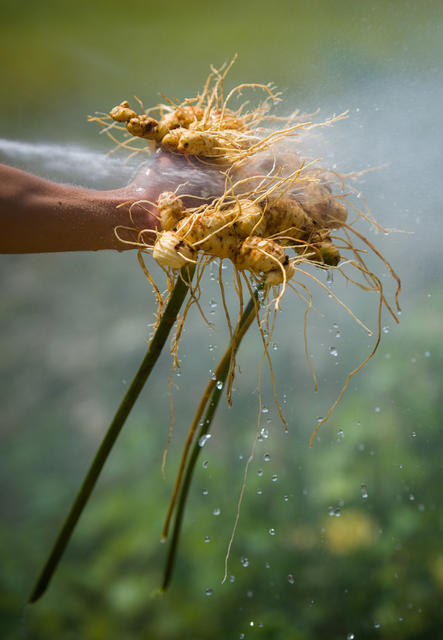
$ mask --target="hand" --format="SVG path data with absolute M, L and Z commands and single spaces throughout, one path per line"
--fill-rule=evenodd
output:
M 159 150 L 144 164 L 133 181 L 127 186 L 112 192 L 116 196 L 132 202 L 144 201 L 156 202 L 160 194 L 165 191 L 172 191 L 183 197 L 185 206 L 190 207 L 198 206 L 204 198 L 210 200 L 224 194 L 225 177 L 220 168 L 206 165 L 194 158 L 188 159 L 183 156 L 174 154 Z M 132 211 L 137 211 L 136 218 L 141 228 L 146 223 L 142 207 L 138 209 L 134 206 Z

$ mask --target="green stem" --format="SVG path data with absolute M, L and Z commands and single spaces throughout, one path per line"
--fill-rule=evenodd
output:
M 217 381 L 221 381 L 223 385 L 214 386 L 202 423 L 192 450 L 184 476 L 177 502 L 175 519 L 164 572 L 161 590 L 166 590 L 172 577 L 186 502 L 194 470 L 201 448 L 199 444 L 200 439 L 209 432 L 223 389 L 228 373 L 232 353 L 236 353 L 243 337 L 249 328 L 256 315 L 256 308 L 259 303 L 258 297 L 263 285 L 259 285 L 247 305 L 236 327 L 231 343 L 222 358 L 217 368 Z
M 37 601 L 44 593 L 56 569 L 86 504 L 94 488 L 101 471 L 130 412 L 146 382 L 158 358 L 175 322 L 186 295 L 195 270 L 195 265 L 184 266 L 181 272 L 159 324 L 149 344 L 147 352 L 136 373 L 115 415 L 86 475 L 45 564 L 30 596 L 29 603 Z

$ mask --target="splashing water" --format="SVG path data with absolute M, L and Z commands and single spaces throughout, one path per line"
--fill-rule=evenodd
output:
M 55 181 L 94 188 L 118 188 L 134 179 L 144 186 L 147 177 L 150 185 L 154 188 L 159 185 L 166 189 L 182 184 L 185 191 L 191 188 L 199 191 L 204 197 L 208 182 L 208 172 L 215 189 L 220 187 L 222 179 L 215 180 L 214 173 L 204 167 L 192 167 L 186 162 L 178 162 L 166 166 L 162 164 L 161 169 L 157 171 L 153 167 L 157 154 L 130 159 L 129 163 L 118 156 L 72 144 L 67 145 L 19 141 L 0 138 L 0 162 L 13 165 L 36 174 L 44 178 Z
M 0 159 L 6 163 L 13 163 L 30 170 L 34 170 L 53 180 L 68 181 L 78 183 L 90 183 L 92 178 L 95 184 L 109 178 L 116 180 L 120 182 L 132 178 L 136 165 L 128 163 L 124 165 L 120 159 L 76 145 L 64 145 L 28 142 L 4 139 L 0 139 Z

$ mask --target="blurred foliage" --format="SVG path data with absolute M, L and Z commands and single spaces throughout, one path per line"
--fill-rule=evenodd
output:
M 440 25 L 442 6 L 438 0 L 420 2 L 373 0 L 370 4 L 346 0 L 306 2 L 299 0 L 279 0 L 271 5 L 263 0 L 256 0 L 253 5 L 229 0 L 222 3 L 171 0 L 165 5 L 151 1 L 129 0 L 124 4 L 115 0 L 68 0 L 62 4 L 53 0 L 34 3 L 12 0 L 1 0 L 0 58 L 6 62 L 0 69 L 2 92 L 0 135 L 49 140 L 85 140 L 96 133 L 84 125 L 86 113 L 107 110 L 123 98 L 137 94 L 148 104 L 157 103 L 160 90 L 167 95 L 195 95 L 207 74 L 209 64 L 220 65 L 238 52 L 240 62 L 231 72 L 232 82 L 274 82 L 281 88 L 295 90 L 307 108 L 317 108 L 320 92 L 321 101 L 379 75 L 401 69 L 406 57 L 422 68 L 432 69 L 442 52 Z
M 228 583 L 221 585 L 224 556 L 232 525 L 245 459 L 252 443 L 255 398 L 236 398 L 233 417 L 225 410 L 216 423 L 213 438 L 207 444 L 199 465 L 186 518 L 176 575 L 170 590 L 164 597 L 152 597 L 160 581 L 164 555 L 159 539 L 172 473 L 176 466 L 180 438 L 176 432 L 174 450 L 168 464 L 168 484 L 162 480 L 159 469 L 168 420 L 148 415 L 156 391 L 149 388 L 144 409 L 127 427 L 49 591 L 36 606 L 19 611 L 94 448 L 95 437 L 79 443 L 79 431 L 60 416 L 52 416 L 54 403 L 62 411 L 66 402 L 46 400 L 47 414 L 33 415 L 32 432 L 18 426 L 2 438 L 9 453 L 2 466 L 3 520 L 0 533 L 3 558 L 2 633 L 6 637 L 45 638 L 108 638 L 129 637 L 164 638 L 253 637 L 253 631 L 267 638 L 342 638 L 353 632 L 357 638 L 372 638 L 376 627 L 381 638 L 430 637 L 443 622 L 439 598 L 443 585 L 441 542 L 441 474 L 442 438 L 438 428 L 439 389 L 434 380 L 443 363 L 438 327 L 412 317 L 409 332 L 415 358 L 405 357 L 402 340 L 391 335 L 375 366 L 360 376 L 361 390 L 347 395 L 311 452 L 307 448 L 307 436 L 312 416 L 308 406 L 299 406 L 300 398 L 286 399 L 285 410 L 290 420 L 290 433 L 284 434 L 270 405 L 265 432 L 249 475 L 239 529 L 230 561 Z M 98 362 L 99 375 L 106 376 L 106 362 Z M 278 351 L 273 360 L 279 368 Z
M 312 314 L 309 333 L 321 393 L 314 394 L 304 356 L 301 304 L 292 298 L 285 301 L 275 337 L 274 368 L 290 432 L 285 435 L 274 410 L 268 374 L 261 388 L 268 413 L 261 416 L 265 431 L 249 473 L 239 527 L 230 559 L 228 581 L 222 585 L 224 556 L 232 527 L 244 469 L 256 429 L 259 340 L 253 330 L 243 343 L 233 409 L 222 406 L 200 461 L 189 501 L 174 581 L 164 597 L 155 597 L 166 551 L 158 541 L 184 434 L 208 374 L 222 352 L 227 338 L 219 303 L 214 315 L 216 334 L 192 315 L 184 336 L 181 377 L 174 378 L 176 423 L 165 483 L 159 470 L 169 422 L 167 387 L 169 364 L 166 353 L 121 437 L 46 596 L 32 608 L 23 604 L 115 407 L 142 356 L 154 308 L 151 291 L 132 254 L 1 256 L 1 418 L 0 635 L 6 638 L 110 640 L 120 638 L 268 638 L 273 640 L 414 639 L 437 638 L 442 627 L 443 557 L 441 542 L 443 511 L 441 496 L 443 437 L 440 426 L 443 355 L 441 324 L 443 297 L 435 273 L 439 254 L 430 250 L 436 240 L 417 221 L 415 238 L 396 236 L 378 239 L 400 271 L 406 286 L 400 327 L 386 327 L 380 351 L 351 387 L 311 451 L 306 447 L 312 426 L 334 400 L 348 371 L 368 353 L 369 342 L 334 303 L 320 296 L 316 306 L 326 315 Z M 393 77 L 430 71 L 442 54 L 441 2 L 277 2 L 233 3 L 68 2 L 2 0 L 1 137 L 100 145 L 95 132 L 85 122 L 86 113 L 104 109 L 137 92 L 147 103 L 157 102 L 159 90 L 169 95 L 195 94 L 211 63 L 218 64 L 239 52 L 231 81 L 272 81 L 296 94 L 303 108 L 343 106 L 342 95 L 381 79 L 387 89 Z M 416 179 L 412 196 L 406 178 L 392 172 L 377 175 L 364 189 L 378 214 L 410 225 L 418 215 L 438 215 L 440 196 L 430 182 Z M 356 292 L 347 293 L 354 309 L 375 326 L 374 302 Z M 217 295 L 215 283 L 206 278 L 206 312 Z M 339 358 L 327 355 L 330 342 L 338 346 Z M 425 236 L 427 251 L 415 251 Z M 367 148 L 378 150 L 375 135 Z M 406 147 L 400 161 L 412 154 Z M 337 294 L 347 290 L 336 282 Z

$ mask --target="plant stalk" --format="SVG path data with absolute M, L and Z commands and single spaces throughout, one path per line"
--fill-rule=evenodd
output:
M 34 603 L 43 595 L 58 565 L 80 517 L 94 488 L 103 467 L 127 418 L 146 382 L 162 350 L 179 313 L 189 288 L 195 269 L 195 265 L 187 265 L 182 269 L 156 331 L 150 341 L 147 352 L 118 408 L 105 436 L 100 445 L 65 521 L 51 550 L 47 560 L 39 576 L 29 599 L 29 603 Z
M 186 470 L 183 475 L 183 469 L 186 461 L 186 454 L 182 455 L 182 460 L 168 513 L 165 529 L 167 531 L 169 522 L 175 505 L 177 488 L 182 477 L 183 479 L 178 495 L 175 519 L 165 567 L 161 589 L 163 592 L 168 586 L 172 576 L 184 512 L 186 502 L 194 470 L 201 448 L 199 444 L 200 439 L 209 432 L 223 389 L 230 367 L 231 358 L 237 351 L 242 339 L 255 318 L 257 311 L 259 293 L 264 285 L 259 285 L 247 305 L 238 323 L 229 346 L 219 363 L 216 370 L 215 380 L 209 382 L 204 392 L 195 417 L 191 426 L 190 433 L 194 424 L 198 424 L 204 409 L 210 399 L 187 465 Z M 224 384 L 216 386 L 216 381 L 220 381 Z

